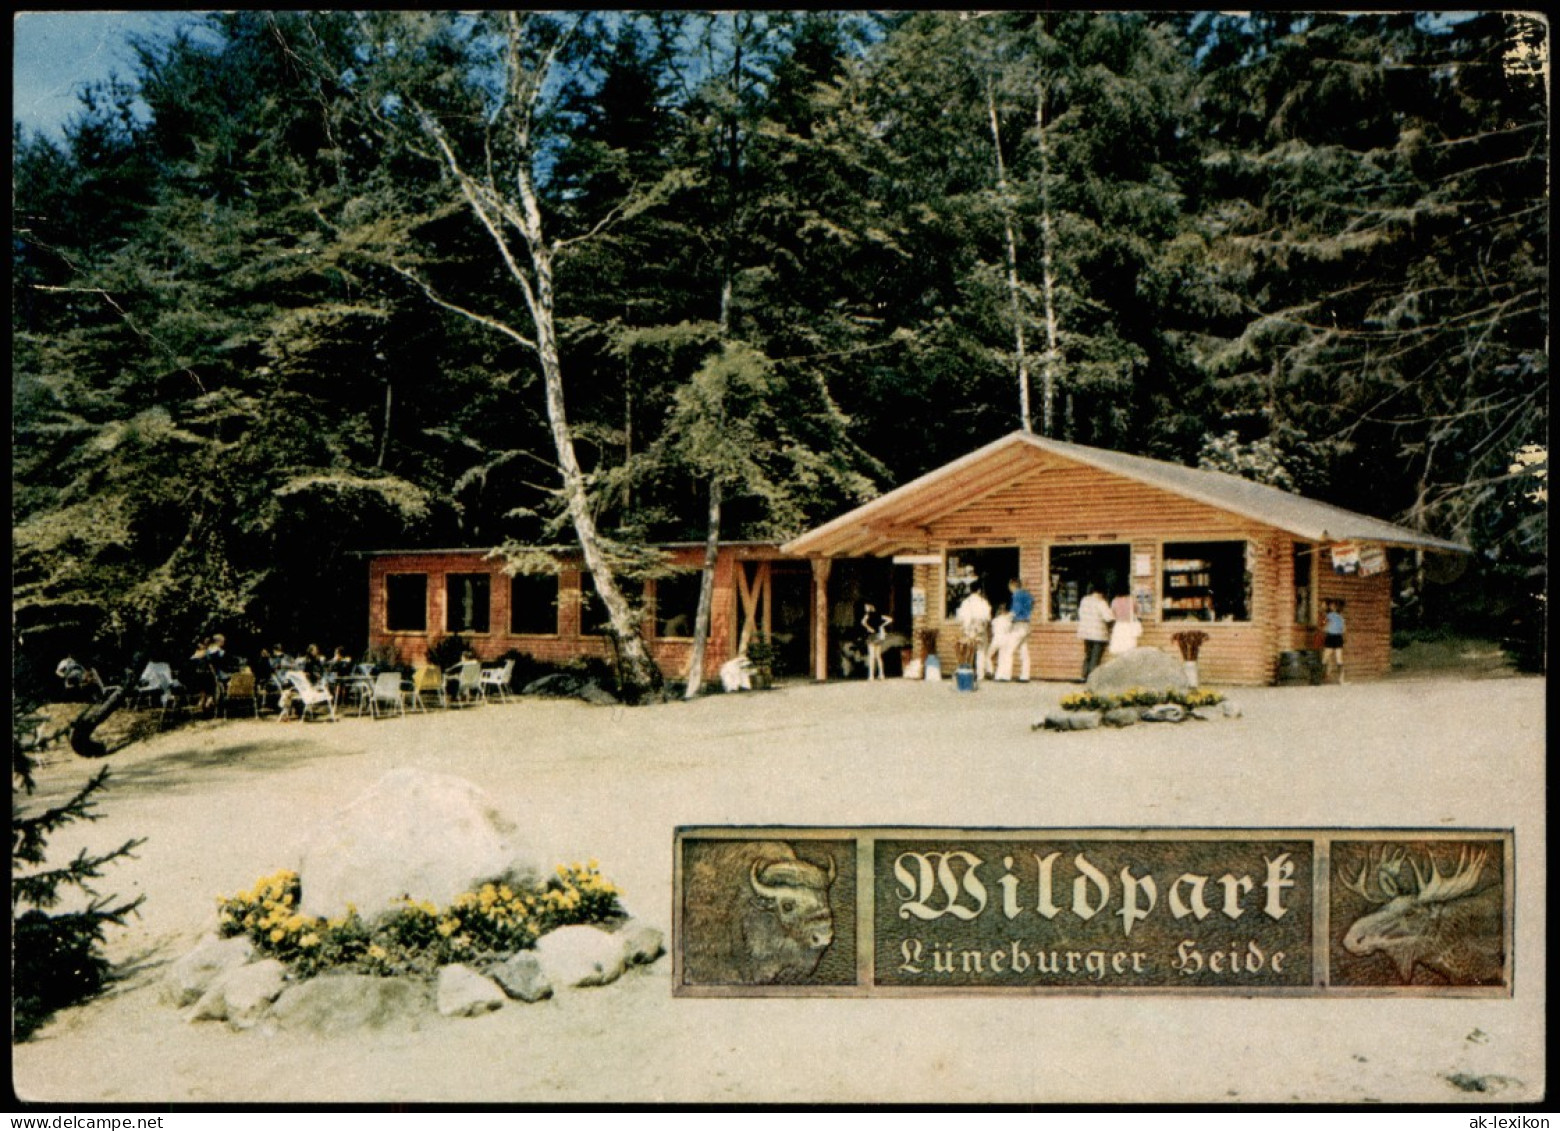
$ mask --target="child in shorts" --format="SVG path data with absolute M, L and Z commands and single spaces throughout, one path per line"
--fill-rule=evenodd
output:
M 1324 635 L 1323 662 L 1324 681 L 1329 665 L 1336 665 L 1337 681 L 1340 685 L 1345 682 L 1343 649 L 1345 632 L 1344 601 L 1337 599 L 1329 599 L 1324 601 L 1323 631 Z

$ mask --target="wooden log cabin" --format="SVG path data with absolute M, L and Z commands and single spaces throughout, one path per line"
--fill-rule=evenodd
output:
M 1007 579 L 1020 576 L 1036 600 L 1028 645 L 1034 676 L 1052 681 L 1080 678 L 1084 646 L 1076 635 L 1078 602 L 1091 578 L 1132 595 L 1145 628 L 1139 644 L 1180 655 L 1174 634 L 1197 629 L 1208 634 L 1199 654 L 1200 678 L 1210 684 L 1255 685 L 1274 683 L 1283 653 L 1316 648 L 1324 600 L 1342 599 L 1347 625 L 1345 657 L 1349 679 L 1381 677 L 1390 670 L 1391 584 L 1388 549 L 1467 554 L 1469 547 L 1233 476 L 1019 433 L 1004 437 L 783 544 L 784 553 L 810 559 L 813 579 L 812 662 L 816 679 L 829 675 L 831 584 L 840 562 L 871 558 L 897 563 L 887 588 L 904 590 L 916 641 L 924 630 L 937 630 L 936 650 L 945 673 L 953 670 L 957 636 L 954 608 L 972 580 L 996 607 L 1008 598 Z
M 576 551 L 548 551 L 557 566 L 553 572 L 510 574 L 494 551 L 479 549 L 387 550 L 369 556 L 369 647 L 393 651 L 401 662 L 422 662 L 437 639 L 458 633 L 485 662 L 515 650 L 545 662 L 562 664 L 590 657 L 612 659 L 604 611 Z M 758 635 L 774 641 L 785 669 L 806 672 L 810 574 L 806 562 L 785 558 L 772 543 L 729 542 L 720 546 L 704 667 L 707 679 Z M 693 631 L 705 549 L 702 543 L 661 546 L 668 574 L 650 580 L 623 583 L 625 593 L 643 608 L 642 628 L 653 658 L 668 678 L 685 679 L 691 659 Z

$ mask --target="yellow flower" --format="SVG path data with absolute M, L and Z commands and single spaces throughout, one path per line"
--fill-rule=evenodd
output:
M 303 935 L 299 940 L 299 946 L 307 948 L 317 946 L 321 940 L 317 934 L 311 932 Z
M 279 943 L 285 936 L 285 931 L 278 927 L 272 930 L 269 935 L 269 938 L 272 943 Z
M 447 919 L 440 922 L 437 929 L 440 935 L 447 938 L 457 930 L 459 925 L 458 921 Z
M 371 959 L 380 960 L 387 958 L 387 951 L 382 947 L 376 944 L 368 946 L 367 954 Z
M 505 902 L 514 900 L 514 893 L 507 885 L 499 888 L 499 895 Z

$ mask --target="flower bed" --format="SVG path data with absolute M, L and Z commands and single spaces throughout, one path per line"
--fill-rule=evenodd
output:
M 1225 697 L 1217 691 L 1198 689 L 1161 691 L 1131 688 L 1119 694 L 1101 694 L 1091 691 L 1082 691 L 1065 696 L 1060 703 L 1062 709 L 1070 711 L 1107 711 L 1123 707 L 1151 707 L 1167 703 L 1173 703 L 1189 710 L 1200 707 L 1214 706 L 1223 702 Z
M 303 978 L 332 968 L 385 976 L 406 974 L 433 975 L 444 964 L 498 959 L 533 946 L 540 936 L 562 926 L 608 922 L 625 917 L 615 886 L 599 874 L 596 860 L 559 867 L 544 885 L 528 889 L 490 883 L 460 895 L 442 909 L 427 901 L 405 900 L 401 906 L 369 923 L 352 908 L 343 916 L 326 919 L 297 912 L 301 891 L 297 873 L 286 869 L 259 880 L 252 889 L 218 899 L 220 936 L 247 936 L 262 956 L 278 959 Z

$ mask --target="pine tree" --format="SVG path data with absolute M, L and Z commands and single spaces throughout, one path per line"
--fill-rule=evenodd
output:
M 47 865 L 47 841 L 55 832 L 75 822 L 99 819 L 97 795 L 105 789 L 110 774 L 105 766 L 64 803 L 27 814 L 21 798 L 34 792 L 34 760 L 50 745 L 63 740 L 64 734 L 41 735 L 42 716 L 32 704 L 19 700 L 13 703 L 12 926 L 13 1040 L 27 1040 L 55 1011 L 97 995 L 112 978 L 112 965 L 101 950 L 109 925 L 123 927 L 140 906 L 144 896 L 128 901 L 100 894 L 93 885 L 110 863 L 132 856 L 144 839 L 131 839 L 111 850 L 95 853 L 82 849 L 66 865 Z M 60 910 L 61 904 L 76 904 L 72 910 Z

